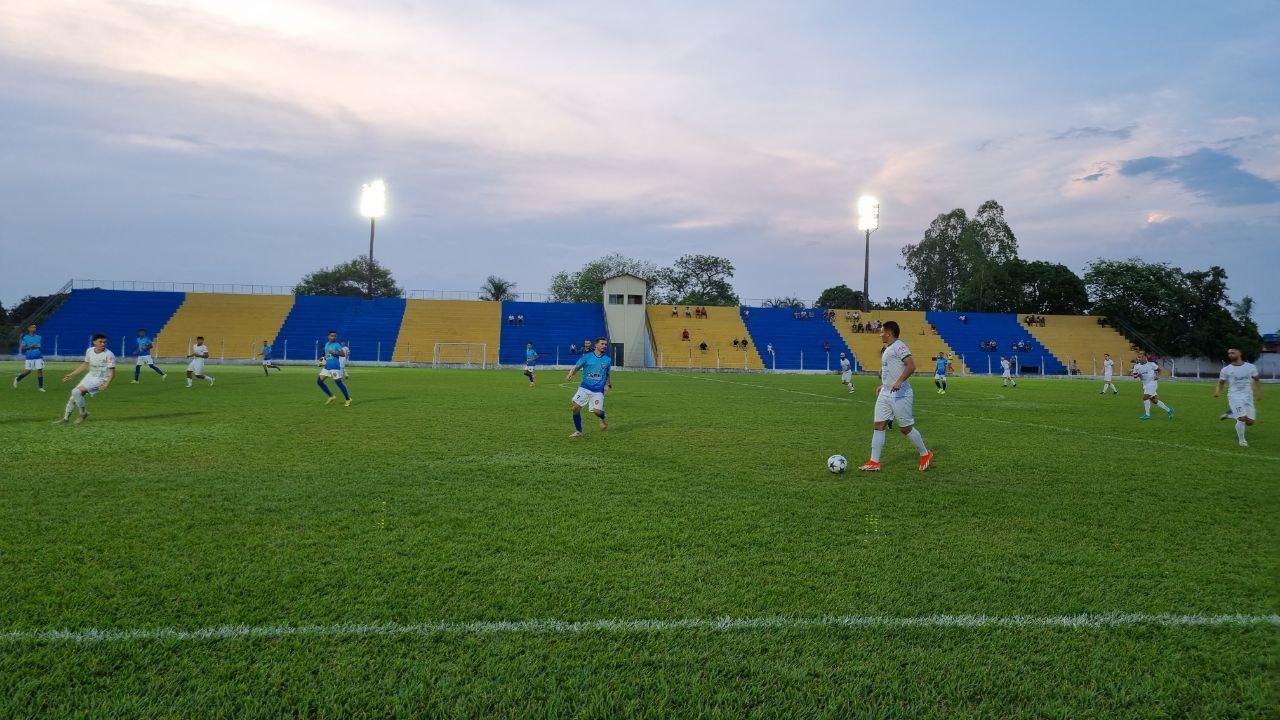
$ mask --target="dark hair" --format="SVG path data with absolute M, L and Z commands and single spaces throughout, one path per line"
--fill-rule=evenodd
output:
M 93 334 L 92 341 L 95 342 L 100 339 L 104 340 L 108 339 L 106 335 L 101 333 Z
M 336 330 L 329 330 L 327 334 L 332 334 L 337 335 Z
M 198 336 L 197 335 L 196 340 L 203 340 L 204 338 L 204 336 Z
M 900 327 L 896 321 L 891 320 L 883 323 L 882 328 L 891 332 L 895 338 L 900 337 Z
M 145 332 L 148 330 L 145 328 L 139 328 L 138 332 Z
M 595 339 L 596 344 L 597 343 L 602 342 L 602 341 L 607 343 L 608 339 L 604 337 L 599 337 Z

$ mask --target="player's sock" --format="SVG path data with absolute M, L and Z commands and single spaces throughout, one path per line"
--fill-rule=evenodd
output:
M 263 365 L 264 376 L 269 376 L 269 366 L 265 365 Z
M 345 385 L 341 379 L 335 379 L 335 383 L 340 390 L 343 394 L 345 400 L 350 400 L 350 396 L 348 391 Z
M 606 415 L 603 411 L 598 416 L 602 422 L 606 420 Z
M 17 383 L 22 381 L 29 373 L 23 372 L 18 375 L 15 379 L 15 388 Z
M 317 379 L 317 384 L 320 388 L 327 396 L 332 397 L 332 393 L 329 389 L 324 381 L 320 379 Z
M 920 455 L 924 455 L 928 452 L 922 436 L 917 429 L 913 427 L 907 437 L 918 450 Z
M 1143 403 L 1144 409 L 1144 414 L 1150 415 L 1151 405 L 1151 401 L 1144 399 Z
M 215 379 L 213 376 L 212 376 L 205 375 L 203 379 L 204 379 L 212 385 Z
M 44 376 L 40 373 L 37 377 L 38 388 L 44 388 Z
M 150 364 L 149 366 L 153 371 L 162 376 L 166 375 L 158 366 L 154 364 Z
M 936 387 L 940 389 L 941 389 L 941 383 L 936 379 L 933 381 Z
M 874 462 L 879 462 L 885 442 L 886 434 L 885 430 L 873 430 L 873 435 L 872 439 L 870 460 Z
M 1246 429 L 1247 425 L 1241 420 L 1237 420 L 1235 427 L 1236 433 L 1240 442 L 1245 442 L 1245 437 Z
M 941 389 L 945 392 L 947 389 L 947 381 L 943 380 L 941 384 Z
M 1166 412 L 1169 412 L 1170 408 L 1162 401 L 1157 401 L 1156 406 L 1160 409 Z
M 63 419 L 68 419 L 76 406 L 76 402 L 74 397 L 75 389 L 73 389 L 72 393 L 69 397 L 65 407 Z
M 583 428 L 582 423 L 582 419 L 580 413 L 576 413 L 572 415 L 575 428 L 577 432 L 581 433 Z
M 135 382 L 136 382 L 140 379 L 140 375 L 141 365 L 135 365 Z
M 83 394 L 78 387 L 72 390 L 72 396 L 82 415 L 83 414 L 87 414 L 86 402 Z

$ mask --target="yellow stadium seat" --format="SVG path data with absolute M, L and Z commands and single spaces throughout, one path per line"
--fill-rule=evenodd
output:
M 197 336 L 203 336 L 212 358 L 239 359 L 251 359 L 258 353 L 264 339 L 272 343 L 294 303 L 293 295 L 260 295 L 213 293 L 186 293 L 184 302 L 155 337 L 155 355 L 166 358 L 185 357 Z
M 485 344 L 485 363 L 496 364 L 498 360 L 501 323 L 500 319 L 502 303 L 493 301 L 439 300 L 411 300 L 407 301 L 393 359 L 398 362 L 430 363 L 435 361 L 436 343 Z M 468 360 L 474 363 L 479 361 L 455 347 L 446 349 L 444 362 Z
M 733 340 L 749 340 L 750 336 L 741 318 L 739 307 L 706 306 L 707 318 L 685 317 L 684 306 L 679 306 L 679 315 L 672 317 L 670 305 L 649 305 L 647 309 L 649 323 L 654 343 L 654 357 L 659 367 L 713 369 L 711 368 L 763 369 L 763 364 L 753 342 L 746 350 L 733 347 Z M 684 329 L 689 331 L 690 341 L 681 340 Z M 709 348 L 705 351 L 699 348 L 704 341 Z

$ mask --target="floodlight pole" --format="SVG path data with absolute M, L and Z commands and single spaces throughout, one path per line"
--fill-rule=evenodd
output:
M 869 311 L 869 242 L 871 230 L 867 229 L 865 233 L 864 274 L 863 298 L 862 309 L 865 313 Z
M 376 219 L 370 216 L 370 227 L 369 248 L 368 261 L 369 265 L 368 278 L 368 289 L 367 294 L 369 299 L 373 299 L 374 287 L 374 260 L 373 253 L 375 233 L 375 223 Z

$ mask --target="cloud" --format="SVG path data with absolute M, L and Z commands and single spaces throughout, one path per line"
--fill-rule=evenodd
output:
M 1138 127 L 1135 123 L 1120 128 L 1108 129 L 1096 126 L 1076 127 L 1071 128 L 1054 137 L 1053 140 L 1069 140 L 1099 138 L 1112 138 L 1122 140 L 1127 140 L 1131 138 L 1133 131 Z
M 1120 165 L 1119 174 L 1130 177 L 1148 176 L 1177 183 L 1187 190 L 1220 206 L 1240 206 L 1280 202 L 1280 182 L 1256 175 L 1242 168 L 1240 159 L 1227 153 L 1207 148 L 1202 148 L 1189 154 L 1177 156 L 1150 156 L 1123 161 Z
M 1106 176 L 1108 174 L 1104 169 L 1103 171 L 1099 171 L 1080 177 L 1072 179 L 1076 182 L 1095 182 Z

